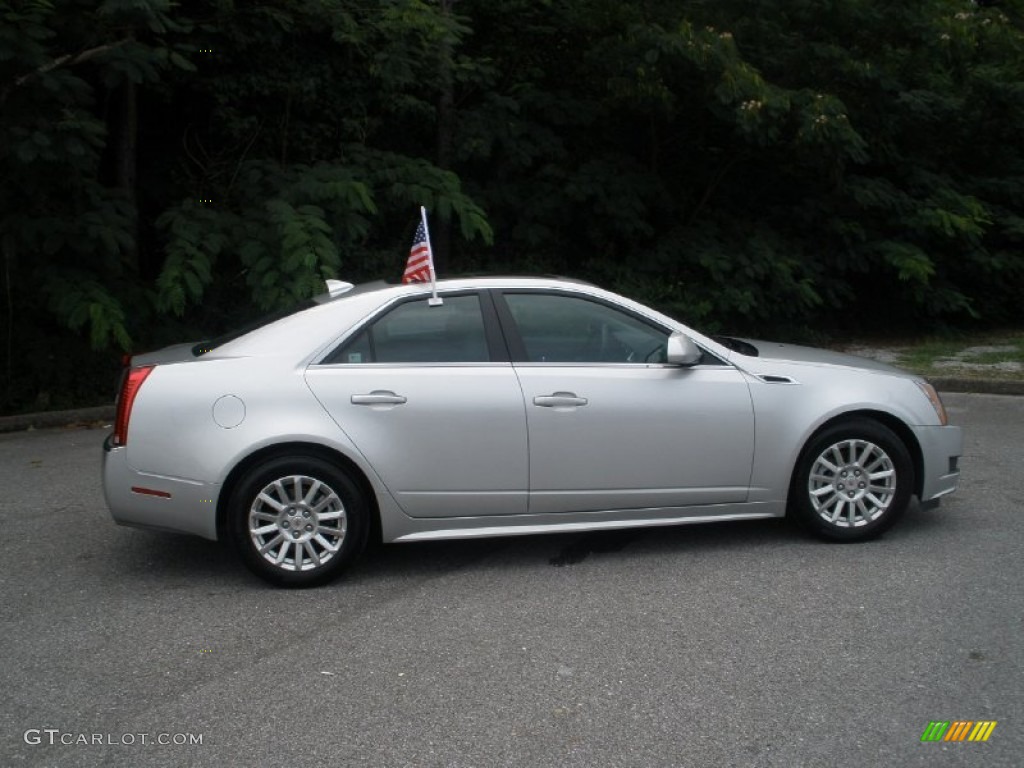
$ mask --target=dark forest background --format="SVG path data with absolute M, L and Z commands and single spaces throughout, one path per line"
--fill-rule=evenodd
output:
M 638 298 L 700 328 L 809 340 L 1020 325 L 1024 264 L 1024 1 L 906 0 L 282 0 L 271 2 L 122 0 L 0 0 L 0 413 L 103 402 L 112 398 L 121 353 L 209 335 L 321 291 L 324 279 L 399 279 L 421 204 L 428 206 L 440 275 L 470 272 L 558 273 L 583 278 Z

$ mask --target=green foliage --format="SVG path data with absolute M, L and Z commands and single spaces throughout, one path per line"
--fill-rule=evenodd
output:
M 27 337 L 28 325 L 47 323 L 38 314 L 46 310 L 69 331 L 82 333 L 93 349 L 131 346 L 130 310 L 139 293 L 134 285 L 137 213 L 127 193 L 104 180 L 110 132 L 101 107 L 103 96 L 126 83 L 156 83 L 171 61 L 166 34 L 185 32 L 186 26 L 170 21 L 168 2 L 106 2 L 99 4 L 56 0 L 52 2 L 0 2 L 0 179 L 0 232 L 7 285 L 7 315 L 18 328 L 8 328 L 8 354 L 14 354 L 13 340 Z M 14 286 L 31 286 L 32 291 L 13 290 Z
M 92 345 L 96 349 L 103 348 L 110 337 L 125 350 L 131 342 L 125 323 L 125 315 L 121 304 L 108 288 L 93 280 L 88 272 L 70 269 L 51 273 L 42 286 L 42 292 L 48 299 L 48 307 L 74 332 L 88 326 Z
M 167 258 L 157 281 L 159 309 L 182 315 L 188 304 L 202 302 L 207 286 L 216 281 L 230 281 L 233 275 L 244 276 L 253 303 L 262 310 L 283 307 L 323 291 L 323 280 L 358 270 L 360 260 L 373 258 L 366 242 L 373 236 L 379 199 L 411 220 L 418 204 L 428 205 L 442 221 L 458 216 L 464 238 L 490 240 L 492 235 L 482 210 L 461 192 L 457 176 L 423 161 L 388 153 L 374 153 L 356 145 L 347 149 L 348 164 L 294 164 L 286 168 L 271 162 L 249 161 L 238 168 L 237 184 L 205 203 L 188 200 L 166 211 L 156 223 L 165 237 Z M 392 254 L 392 275 L 398 271 L 402 262 Z M 346 265 L 341 254 L 354 255 Z
M 861 0 L 504 0 L 275 0 L 267 3 L 149 0 L 0 0 L 0 239 L 7 327 L 6 403 L 25 402 L 47 377 L 45 365 L 21 380 L 13 365 L 46 328 L 64 350 L 138 348 L 188 334 L 205 336 L 261 311 L 319 292 L 324 278 L 398 278 L 421 205 L 427 205 L 443 269 L 565 273 L 597 280 L 710 329 L 815 334 L 943 324 L 1003 325 L 1019 321 L 1019 287 L 1024 280 L 1024 3 L 923 0 L 887 4 Z

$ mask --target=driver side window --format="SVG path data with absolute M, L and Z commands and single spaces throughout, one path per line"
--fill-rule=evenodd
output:
M 627 313 L 604 304 L 578 297 L 555 294 L 525 293 L 505 293 L 504 298 L 518 329 L 529 362 L 576 363 L 664 363 L 668 333 Z

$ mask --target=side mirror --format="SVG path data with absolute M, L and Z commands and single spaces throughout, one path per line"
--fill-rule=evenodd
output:
M 702 357 L 702 352 L 692 340 L 684 334 L 678 331 L 672 333 L 667 340 L 666 355 L 666 361 L 670 364 L 684 366 L 692 366 L 698 364 Z

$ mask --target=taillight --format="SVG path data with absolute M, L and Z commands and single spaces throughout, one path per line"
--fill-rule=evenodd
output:
M 112 442 L 116 446 L 122 446 L 126 444 L 128 427 L 130 417 L 135 398 L 143 383 L 155 366 L 148 365 L 128 369 L 122 379 L 122 386 L 117 400 L 116 417 Z

